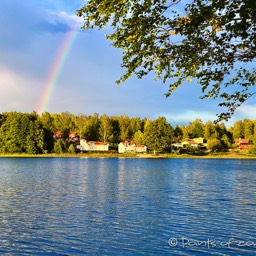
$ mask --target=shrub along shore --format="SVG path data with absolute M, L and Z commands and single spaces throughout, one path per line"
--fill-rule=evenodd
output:
M 50 154 L 37 154 L 17 153 L 13 154 L 7 153 L 5 154 L 1 153 L 0 156 L 2 158 L 133 158 L 156 159 L 160 159 L 183 158 L 200 158 L 204 159 L 209 158 L 213 158 L 242 159 L 240 158 L 247 159 L 256 159 L 256 154 L 234 153 L 227 152 L 219 153 L 210 153 L 201 155 L 191 154 L 170 154 L 160 153 L 155 155 L 149 153 L 145 154 L 127 153 L 122 154 L 116 153 L 111 153 L 103 152 L 105 153 L 93 152 L 86 153 L 82 153 L 74 154 L 68 153 L 58 154 L 54 153 Z

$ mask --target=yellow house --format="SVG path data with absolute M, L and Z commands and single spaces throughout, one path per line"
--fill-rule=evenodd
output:
M 195 143 L 196 142 L 198 144 L 203 144 L 204 140 L 204 138 L 200 137 L 199 138 L 195 138 L 193 139 Z

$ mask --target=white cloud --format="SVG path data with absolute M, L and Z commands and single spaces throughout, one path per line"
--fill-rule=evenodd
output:
M 217 114 L 206 111 L 199 111 L 187 110 L 189 111 L 184 111 L 180 113 L 167 114 L 163 113 L 158 116 L 165 116 L 170 123 L 178 123 L 176 124 L 182 123 L 186 124 L 187 122 L 192 121 L 193 121 L 198 118 L 202 120 L 204 123 L 208 121 L 208 120 L 212 120 L 212 121 L 216 119 L 216 115 Z
M 29 112 L 34 110 L 37 103 L 38 97 L 38 82 L 30 77 L 26 77 L 13 71 L 6 68 L 0 67 L 0 81 L 1 95 L 0 93 L 1 110 L 2 112 L 6 111 L 22 109 L 24 111 L 29 111 Z
M 215 113 L 214 108 L 212 111 L 190 110 L 185 110 L 181 112 L 177 113 L 180 110 L 176 109 L 171 114 L 169 113 L 162 113 L 158 115 L 161 116 L 165 116 L 170 123 L 173 124 L 187 124 L 187 122 L 192 121 L 193 121 L 197 118 L 201 119 L 203 123 L 207 122 L 208 120 L 213 121 L 217 119 L 216 115 L 217 111 Z M 228 127 L 233 126 L 236 121 L 244 119 L 248 119 L 255 120 L 256 118 L 256 105 L 244 105 L 237 109 L 235 114 L 233 115 L 231 119 L 227 121 L 223 121 L 223 122 L 227 128 Z
M 55 24 L 59 23 L 63 23 L 67 24 L 72 27 L 75 25 L 79 25 L 82 24 L 83 20 L 83 19 L 79 17 L 74 14 L 70 14 L 64 11 L 58 11 L 48 10 L 47 15 L 48 13 L 48 17 L 47 18 L 50 23 Z
M 245 105 L 241 106 L 241 107 L 237 109 L 237 113 L 240 117 L 242 114 L 243 118 L 252 119 L 256 119 L 256 105 Z

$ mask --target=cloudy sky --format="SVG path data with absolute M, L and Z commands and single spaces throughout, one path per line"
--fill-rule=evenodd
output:
M 1 55 L 0 62 L 0 112 L 13 111 L 29 112 L 37 111 L 46 93 L 46 88 L 52 75 L 52 92 L 48 92 L 47 96 L 44 102 L 45 112 L 58 113 L 67 111 L 76 114 L 83 113 L 88 115 L 95 113 L 111 115 L 120 115 L 125 114 L 131 117 L 146 117 L 152 120 L 158 116 L 165 116 L 171 124 L 182 124 L 200 117 L 204 122 L 215 119 L 217 113 L 222 111 L 213 100 L 199 100 L 200 88 L 193 82 L 184 85 L 168 99 L 163 95 L 168 89 L 167 85 L 154 81 L 153 77 L 148 77 L 142 80 L 134 78 L 119 86 L 114 83 L 122 74 L 120 50 L 112 48 L 104 36 L 105 31 L 92 30 L 94 31 L 73 30 L 77 20 L 74 14 L 77 9 L 83 5 L 83 1 L 79 0 L 70 1 L 64 0 L 9 0 L 0 2 L 0 51 Z M 250 118 L 255 119 L 255 99 L 253 99 L 244 106 L 238 110 L 231 123 L 238 119 Z M 56 69 L 56 67 L 58 59 L 62 61 Z M 65 46 L 69 39 L 71 44 Z

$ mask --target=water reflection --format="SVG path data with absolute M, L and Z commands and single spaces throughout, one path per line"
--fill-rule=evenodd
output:
M 172 247 L 168 246 L 168 240 L 172 237 L 180 238 L 184 237 L 197 240 L 208 239 L 218 239 L 222 241 L 234 238 L 246 241 L 254 239 L 254 230 L 256 218 L 255 210 L 256 206 L 256 177 L 254 171 L 255 161 L 246 160 L 168 159 L 159 160 L 149 159 L 34 159 L 3 159 L 0 162 L 0 253 L 8 253 L 16 255 L 37 254 L 41 253 L 46 254 L 74 255 L 78 254 L 99 255 L 195 255 L 199 252 L 203 255 L 247 255 L 256 249 L 251 247 L 240 247 L 236 246 L 236 250 L 220 247 L 208 248 L 204 247 L 184 248 L 180 246 Z

